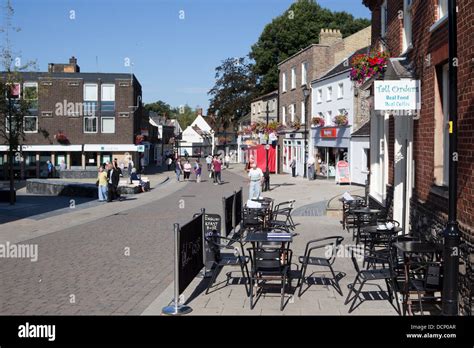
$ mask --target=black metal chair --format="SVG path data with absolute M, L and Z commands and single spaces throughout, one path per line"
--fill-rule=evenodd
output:
M 423 315 L 423 302 L 431 302 L 440 303 L 442 298 L 441 295 L 443 284 L 442 280 L 443 276 L 442 266 L 441 262 L 427 262 L 417 269 L 416 272 L 411 273 L 409 278 L 408 291 L 403 295 L 405 296 L 404 303 L 404 315 L 407 309 L 410 314 L 413 314 L 412 305 L 412 301 L 410 297 L 411 294 L 416 293 L 421 315 Z
M 274 209 L 268 222 L 268 226 L 271 227 L 282 226 L 286 226 L 293 230 L 295 229 L 295 224 L 292 218 L 291 213 L 294 206 L 295 200 L 291 200 L 283 202 L 276 205 Z
M 214 254 L 214 269 L 208 286 L 205 293 L 208 294 L 218 275 L 221 269 L 226 266 L 240 266 L 243 279 L 244 277 L 247 296 L 249 293 L 248 283 L 249 275 L 249 271 L 247 265 L 249 258 L 245 254 L 242 242 L 238 240 L 220 236 L 214 237 L 206 237 L 206 240 Z M 232 250 L 232 253 L 223 253 L 221 252 L 226 250 Z M 229 275 L 227 275 L 226 286 L 228 285 Z M 228 241 L 224 245 L 221 240 Z
M 350 212 L 351 209 L 362 208 L 360 207 L 365 207 L 365 199 L 362 197 L 357 195 L 353 195 L 351 196 L 355 199 L 353 200 L 346 200 L 342 198 L 339 200 L 342 202 L 343 208 L 343 214 L 341 224 L 342 222 L 343 228 L 344 229 L 349 229 L 354 222 L 355 217 Z
M 384 260 L 387 264 L 387 268 L 366 270 L 360 270 L 356 256 L 357 252 L 363 259 L 364 253 L 359 250 L 361 249 L 351 248 L 350 249 L 351 258 L 355 269 L 357 273 L 355 280 L 350 286 L 350 290 L 344 304 L 346 305 L 351 302 L 349 313 L 356 309 L 364 300 L 360 299 L 360 295 L 365 284 L 369 281 L 383 280 L 386 284 L 390 302 L 393 306 L 394 299 L 397 305 L 396 310 L 400 315 L 400 307 L 397 295 L 398 285 L 396 281 L 396 275 L 393 268 L 393 261 L 391 257 L 385 259 L 381 259 L 380 261 Z M 361 302 L 356 306 L 358 298 Z M 354 293 L 353 297 L 350 296 Z M 359 285 L 357 289 L 355 287 Z
M 282 249 L 273 249 L 269 250 L 257 247 L 248 249 L 251 259 L 250 292 L 250 309 L 253 309 L 255 305 L 254 300 L 254 286 L 257 287 L 256 296 L 259 296 L 259 288 L 262 292 L 264 287 L 279 285 L 281 288 L 281 299 L 280 310 L 284 310 L 285 300 L 285 295 L 288 285 L 291 287 L 290 261 L 292 253 L 291 249 L 286 248 Z M 278 284 L 270 283 L 272 281 L 278 281 Z
M 244 229 L 259 229 L 263 228 L 264 223 L 262 215 L 262 213 L 260 209 L 244 207 L 242 210 L 242 215 L 241 228 Z
M 309 241 L 306 246 L 304 255 L 299 257 L 299 261 L 301 264 L 301 276 L 298 282 L 299 287 L 298 296 L 299 298 L 302 293 L 302 288 L 304 283 L 310 283 L 305 278 L 306 272 L 308 266 L 316 266 L 329 268 L 332 274 L 332 283 L 336 291 L 342 296 L 343 294 L 336 275 L 332 266 L 336 258 L 337 252 L 344 238 L 341 236 L 333 236 Z M 325 255 L 321 257 L 311 255 L 314 251 L 323 249 Z

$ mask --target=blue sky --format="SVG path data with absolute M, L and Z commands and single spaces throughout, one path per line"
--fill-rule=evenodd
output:
M 247 54 L 252 44 L 256 42 L 265 25 L 288 8 L 293 1 L 289 0 L 40 0 L 12 0 L 15 11 L 13 23 L 22 30 L 13 35 L 13 48 L 22 61 L 37 60 L 39 71 L 47 71 L 47 64 L 67 62 L 70 56 L 76 56 L 82 72 L 131 72 L 130 67 L 125 67 L 124 63 L 127 58 L 133 63 L 132 70 L 142 84 L 144 102 L 163 100 L 174 106 L 186 104 L 208 108 L 207 92 L 214 84 L 214 69 L 226 57 L 239 57 Z M 370 13 L 362 4 L 362 0 L 318 0 L 321 6 L 338 11 L 346 10 L 356 17 L 369 18 Z

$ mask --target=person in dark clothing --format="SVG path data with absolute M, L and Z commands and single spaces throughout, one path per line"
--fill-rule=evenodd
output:
M 113 164 L 109 164 L 109 166 L 107 172 L 108 192 L 107 201 L 110 202 L 114 199 L 118 198 L 118 195 L 117 188 L 120 180 L 119 171 Z

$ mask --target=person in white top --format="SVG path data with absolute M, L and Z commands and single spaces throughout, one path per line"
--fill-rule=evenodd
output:
M 261 169 L 257 167 L 256 163 L 254 162 L 251 167 L 248 173 L 249 179 L 250 179 L 249 188 L 249 199 L 255 199 L 259 197 L 260 196 L 261 188 L 261 184 L 263 180 L 264 176 L 262 171 Z
M 310 180 L 314 180 L 315 176 L 315 160 L 313 156 L 309 156 L 308 161 L 307 159 L 308 175 L 308 179 Z
M 189 180 L 192 167 L 192 166 L 188 160 L 187 159 L 183 167 L 184 173 L 184 181 L 188 181 Z
M 207 170 L 210 171 L 211 169 L 213 157 L 210 155 L 209 154 L 206 158 Z
M 227 153 L 224 158 L 225 166 L 227 168 L 229 167 L 230 159 L 230 157 Z

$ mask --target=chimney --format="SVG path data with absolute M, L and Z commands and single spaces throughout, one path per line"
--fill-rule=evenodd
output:
M 76 73 L 80 72 L 80 68 L 77 64 L 77 60 L 78 59 L 73 56 L 69 59 L 69 64 L 61 64 L 49 63 L 48 66 L 48 72 L 55 72 L 72 73 Z
M 324 45 L 328 45 L 330 46 L 337 42 L 341 41 L 342 39 L 342 35 L 339 29 L 321 29 L 319 39 L 319 44 Z
M 202 116 L 203 110 L 202 108 L 197 108 L 197 114 L 198 116 Z

